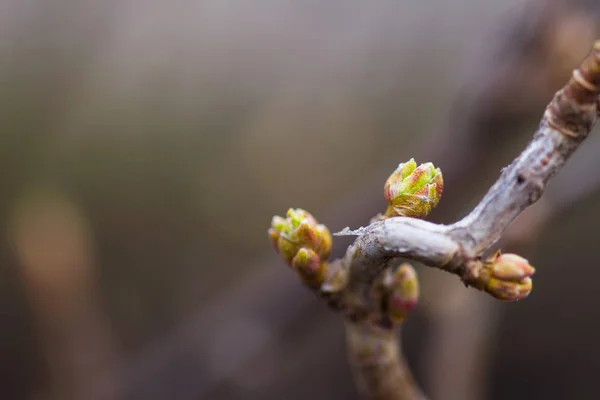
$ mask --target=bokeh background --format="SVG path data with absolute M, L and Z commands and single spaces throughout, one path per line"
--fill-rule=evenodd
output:
M 555 90 L 563 84 L 600 32 L 600 6 L 596 1 L 538 0 L 376 1 L 260 0 L 103 0 L 0 0 L 0 399 L 158 399 L 358 399 L 346 358 L 342 320 L 304 289 L 274 254 L 265 234 L 271 217 L 295 205 L 309 210 L 334 231 L 363 224 L 383 208 L 382 184 L 397 164 L 413 156 L 441 167 L 447 182 L 443 200 L 431 219 L 451 223 L 467 212 L 526 143 Z M 591 137 L 548 189 L 548 195 L 507 233 L 506 248 L 518 251 L 538 267 L 532 296 L 519 304 L 499 304 L 438 271 L 419 267 L 424 296 L 403 330 L 404 347 L 418 380 L 433 399 L 595 399 L 600 368 L 597 227 L 600 222 L 600 176 L 595 154 L 600 144 Z M 350 242 L 336 238 L 337 257 Z

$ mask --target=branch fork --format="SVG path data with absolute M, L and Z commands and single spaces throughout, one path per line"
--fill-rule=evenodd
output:
M 514 219 L 542 196 L 547 183 L 561 168 L 588 135 L 600 117 L 600 40 L 598 40 L 566 85 L 558 91 L 546 109 L 539 126 L 530 143 L 512 163 L 503 169 L 499 178 L 475 208 L 465 217 L 450 225 L 435 224 L 422 220 L 440 200 L 443 188 L 442 173 L 429 162 L 418 167 L 413 159 L 400 165 L 386 181 L 384 195 L 389 205 L 384 214 L 374 218 L 370 225 L 354 230 L 347 228 L 335 234 L 358 236 L 342 259 L 328 264 L 327 259 L 331 246 L 331 237 L 328 230 L 306 211 L 290 209 L 286 219 L 274 217 L 269 234 L 278 252 L 298 273 L 305 284 L 324 299 L 331 307 L 345 313 L 349 351 L 357 381 L 367 397 L 375 399 L 423 399 L 399 353 L 396 331 L 418 299 L 419 285 L 415 270 L 408 263 L 396 268 L 397 258 L 415 260 L 458 276 L 465 284 L 486 292 L 498 299 L 512 301 L 526 298 L 532 290 L 532 276 L 535 270 L 527 260 L 517 255 L 497 253 L 484 257 Z

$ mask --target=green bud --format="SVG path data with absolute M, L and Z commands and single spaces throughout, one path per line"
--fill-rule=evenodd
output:
M 279 216 L 274 216 L 272 219 L 271 225 L 274 230 L 281 231 L 283 228 L 284 230 L 285 222 L 286 220 L 283 218 Z
M 302 209 L 296 208 L 289 208 L 286 215 L 289 225 L 291 229 L 298 227 L 302 222 L 307 221 L 312 225 L 316 225 L 316 220 L 311 214 L 306 211 Z
M 328 258 L 332 247 L 332 238 L 330 232 L 326 226 L 321 224 L 317 224 L 314 231 L 316 236 L 317 246 L 316 244 L 315 250 L 321 259 L 324 260 Z
M 430 162 L 417 166 L 413 158 L 406 163 L 400 164 L 387 180 L 384 189 L 384 197 L 388 203 L 388 207 L 384 216 L 385 217 L 403 216 L 407 217 L 422 218 L 426 217 L 439 202 L 443 191 L 443 177 L 440 169 L 435 167 Z
M 277 249 L 279 253 L 287 264 L 291 264 L 291 261 L 298 251 L 302 246 L 302 244 L 296 240 L 290 235 L 280 233 L 277 243 Z
M 296 242 L 303 244 L 302 245 L 312 249 L 317 249 L 319 245 L 316 232 L 316 224 L 313 223 L 306 219 L 303 219 L 298 225 L 292 233 Z
M 332 241 L 331 235 L 326 226 L 319 224 L 315 218 L 305 210 L 289 208 L 285 218 L 277 216 L 273 217 L 268 235 L 276 250 L 282 257 L 286 263 L 292 266 L 303 278 L 311 282 L 322 281 L 327 264 L 325 262 L 331 251 Z
M 403 179 L 407 178 L 417 167 L 417 165 L 413 157 L 408 162 L 400 164 L 395 172 L 399 172 L 400 174 L 400 178 Z
M 298 273 L 306 283 L 319 286 L 323 283 L 326 270 L 326 263 L 322 263 L 317 253 L 313 250 L 305 248 L 301 248 L 292 260 L 292 266 Z

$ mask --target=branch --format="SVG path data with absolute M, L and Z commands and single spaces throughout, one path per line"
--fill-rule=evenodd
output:
M 349 269 L 362 275 L 364 281 L 370 281 L 383 269 L 372 266 L 384 266 L 390 258 L 399 257 L 413 259 L 458 275 L 469 283 L 467 276 L 470 268 L 482 268 L 477 263 L 485 251 L 498 241 L 506 228 L 519 214 L 540 198 L 549 179 L 557 173 L 590 132 L 598 117 L 599 111 L 598 96 L 600 92 L 600 41 L 597 41 L 590 53 L 565 87 L 558 92 L 546 110 L 539 127 L 527 148 L 502 172 L 501 176 L 471 213 L 461 220 L 451 225 L 439 225 L 404 217 L 390 218 L 353 231 L 346 229 L 337 235 L 358 235 L 357 240 L 344 259 Z
M 426 399 L 417 386 L 405 361 L 402 357 L 396 331 L 377 327 L 369 324 L 346 322 L 346 330 L 349 355 L 358 387 L 371 398 L 390 399 L 415 399 L 422 400 Z
M 337 235 L 358 235 L 355 243 L 349 247 L 343 260 L 329 266 L 326 261 L 332 246 L 328 230 L 305 211 L 289 209 L 287 219 L 274 217 L 269 234 L 278 253 L 298 272 L 305 284 L 329 299 L 338 308 L 346 311 L 350 321 L 346 327 L 350 353 L 358 383 L 369 398 L 382 399 L 418 399 L 423 397 L 414 384 L 397 350 L 397 343 L 393 327 L 401 322 L 418 297 L 418 282 L 411 267 L 401 267 L 393 273 L 390 265 L 398 257 L 413 259 L 458 275 L 466 284 L 474 286 L 504 300 L 520 300 L 531 292 L 531 276 L 534 270 L 525 259 L 515 255 L 493 255 L 484 261 L 483 256 L 499 239 L 510 223 L 529 206 L 540 198 L 549 179 L 556 174 L 591 131 L 600 113 L 600 39 L 565 87 L 557 93 L 546 111 L 530 145 L 502 173 L 498 180 L 470 214 L 452 225 L 438 225 L 408 217 L 424 217 L 439 200 L 443 185 L 441 173 L 430 163 L 416 167 L 414 161 L 400 165 L 386 183 L 385 192 L 389 207 L 379 221 L 353 232 L 347 228 Z M 400 311 L 401 318 L 393 318 Z
M 499 27 L 467 61 L 461 92 L 453 97 L 451 114 L 423 144 L 398 149 L 401 153 L 433 159 L 443 166 L 448 189 L 445 200 L 436 212 L 435 219 L 449 221 L 460 207 L 465 207 L 464 199 L 480 189 L 473 176 L 481 176 L 497 161 L 486 156 L 501 143 L 515 138 L 516 126 L 522 126 L 546 104 L 548 99 L 582 57 L 587 48 L 582 50 L 580 44 L 590 42 L 596 34 L 586 34 L 585 26 L 597 27 L 598 10 L 581 10 L 581 2 L 569 2 L 563 7 L 553 7 L 557 1 L 531 0 L 533 7 L 521 7 L 492 25 Z M 128 363 L 125 381 L 129 391 L 140 397 L 158 399 L 165 391 L 178 398 L 191 397 L 209 397 L 223 385 L 228 386 L 246 371 L 255 371 L 255 358 L 274 346 L 289 350 L 298 348 L 285 331 L 297 332 L 296 325 L 310 313 L 309 323 L 314 323 L 314 305 L 301 287 L 291 280 L 271 257 L 261 258 L 252 269 L 254 272 L 225 290 L 188 320 Z M 356 226 L 367 220 L 380 204 L 378 178 L 389 172 L 389 166 L 382 165 L 357 182 L 354 189 L 327 211 L 324 218 L 331 227 Z M 240 347 L 241 351 L 232 351 L 230 360 L 236 367 L 222 374 L 217 357 L 211 357 L 214 341 L 230 329 L 230 325 L 221 323 L 224 315 L 233 323 L 240 321 L 269 333 L 269 341 L 253 340 L 228 344 Z M 569 168 L 580 160 L 572 160 L 556 179 L 544 196 L 544 200 L 550 199 L 550 218 L 578 202 L 577 193 L 584 187 L 594 190 L 599 182 L 592 182 L 593 176 L 574 182 L 564 178 Z M 587 16 L 587 20 L 568 25 L 577 29 L 565 40 L 558 40 L 557 29 L 572 12 Z M 262 383 L 261 388 L 281 386 L 284 374 L 281 370 Z M 443 386 L 431 391 L 433 398 L 457 398 L 448 387 Z M 471 351 L 455 341 L 448 339 L 463 361 L 466 354 Z M 340 256 L 347 247 L 343 241 L 335 241 L 333 255 Z M 194 366 L 184 377 L 176 366 L 183 362 Z M 465 368 L 462 363 L 455 366 L 449 379 L 456 383 L 455 370 Z M 571 60 L 568 66 L 550 61 L 557 58 Z M 435 365 L 448 376 L 436 353 Z M 444 289 L 464 291 L 459 285 L 450 285 Z M 578 153 L 590 151 L 590 141 Z M 438 303 L 437 297 L 427 299 L 429 305 Z M 558 185 L 562 188 L 555 199 L 554 190 Z M 519 92 L 519 100 L 515 102 L 514 92 Z M 438 271 L 424 271 L 430 276 Z M 472 313 L 469 318 L 477 318 L 478 314 Z M 219 329 L 206 330 L 208 325 Z M 470 319 L 469 324 L 481 323 Z M 570 29 L 559 29 L 568 33 Z M 435 396 L 436 392 L 446 396 Z

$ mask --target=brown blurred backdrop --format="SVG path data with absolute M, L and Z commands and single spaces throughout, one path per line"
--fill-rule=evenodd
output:
M 572 1 L 546 29 L 554 35 L 547 42 L 528 41 L 533 32 L 514 30 L 513 24 L 534 27 L 552 1 L 372 1 L 264 0 L 260 1 L 0 0 L 0 220 L 3 238 L 0 253 L 0 399 L 357 399 L 345 357 L 342 321 L 295 282 L 295 277 L 273 254 L 265 234 L 271 217 L 294 205 L 308 209 L 334 231 L 364 223 L 383 208 L 382 184 L 397 163 L 414 156 L 442 167 L 451 182 L 434 220 L 449 222 L 465 214 L 526 142 L 549 99 L 587 50 L 600 27 L 596 2 Z M 537 268 L 532 297 L 518 304 L 491 304 L 485 295 L 459 287 L 461 282 L 421 268 L 425 296 L 404 330 L 403 340 L 412 366 L 428 394 L 447 393 L 442 399 L 467 399 L 439 387 L 461 370 L 463 348 L 483 354 L 476 369 L 467 370 L 466 388 L 482 386 L 473 396 L 494 399 L 593 399 L 600 362 L 597 283 L 597 234 L 600 204 L 594 185 L 584 183 L 600 174 L 589 153 L 573 160 L 572 174 L 553 184 L 553 219 L 518 243 Z M 469 127 L 493 126 L 477 136 L 452 136 L 447 124 L 471 112 L 456 105 L 460 97 L 493 98 L 498 93 L 506 114 Z M 447 334 L 464 339 L 472 332 L 482 332 L 472 347 L 468 338 L 457 344 L 458 354 L 440 358 L 430 349 L 444 314 L 454 322 Z M 526 63 L 551 41 L 551 57 L 538 65 L 555 68 L 543 75 Z M 461 320 L 451 310 L 465 306 L 490 317 Z M 501 80 L 505 70 L 528 77 L 510 85 Z M 524 73 L 505 62 L 504 53 L 526 66 Z M 591 186 L 572 199 L 573 184 Z M 470 151 L 481 153 L 469 163 L 461 161 Z M 486 79 L 498 84 L 478 90 Z M 338 255 L 348 243 L 338 240 Z

